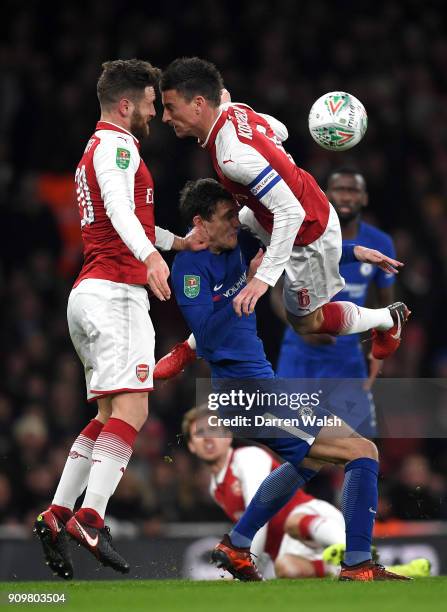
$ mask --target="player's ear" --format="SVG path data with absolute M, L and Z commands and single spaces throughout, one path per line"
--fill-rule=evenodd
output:
M 363 201 L 362 206 L 364 208 L 366 208 L 368 206 L 369 202 L 369 194 L 366 192 L 365 192 Z
M 188 442 L 188 450 L 193 454 L 195 454 L 195 446 L 191 439 Z
M 203 219 L 202 218 L 200 215 L 195 215 L 192 220 L 193 225 L 199 227 L 204 227 Z
M 196 114 L 200 114 L 204 109 L 206 104 L 206 101 L 204 97 L 199 95 L 194 98 L 194 102 L 195 110 Z
M 119 100 L 118 107 L 119 114 L 123 117 L 128 117 L 133 111 L 134 106 L 132 102 L 127 98 L 124 97 Z

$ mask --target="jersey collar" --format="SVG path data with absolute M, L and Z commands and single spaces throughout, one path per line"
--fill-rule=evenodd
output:
M 132 137 L 135 143 L 139 148 L 140 144 L 138 139 L 130 132 L 124 128 L 113 123 L 108 121 L 98 121 L 96 126 L 96 130 L 108 130 L 115 131 L 127 134 Z
M 223 482 L 225 478 L 227 471 L 233 457 L 234 452 L 234 448 L 230 447 L 227 452 L 227 455 L 225 463 L 221 470 L 220 470 L 218 474 L 214 475 L 214 479 L 216 486 L 217 486 Z
M 221 108 L 218 115 L 217 115 L 216 119 L 211 127 L 206 139 L 203 143 L 198 142 L 202 148 L 210 149 L 213 145 L 215 141 L 217 134 L 225 122 L 227 118 L 227 114 L 226 109 Z

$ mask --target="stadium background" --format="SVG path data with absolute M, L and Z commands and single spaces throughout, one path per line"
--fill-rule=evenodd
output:
M 98 117 L 95 87 L 102 60 L 139 57 L 162 67 L 179 55 L 198 55 L 216 62 L 233 97 L 281 119 L 289 128 L 288 148 L 298 164 L 312 172 L 323 186 L 328 172 L 341 165 L 355 165 L 366 175 L 371 200 L 366 218 L 392 234 L 405 269 L 398 278 L 397 295 L 410 303 L 413 313 L 398 354 L 384 364 L 385 377 L 445 377 L 447 372 L 447 325 L 445 319 L 447 282 L 447 47 L 441 2 L 416 1 L 379 3 L 366 0 L 329 2 L 281 0 L 274 2 L 214 2 L 126 3 L 114 1 L 65 2 L 58 7 L 33 1 L 18 4 L 5 1 L 0 40 L 0 204 L 2 224 L 0 283 L 0 534 L 28 537 L 35 514 L 49 503 L 72 439 L 94 413 L 85 400 L 82 373 L 68 337 L 65 314 L 67 296 L 81 263 L 79 221 L 73 191 L 73 172 Z M 201 363 L 151 396 L 151 417 L 139 437 L 133 459 L 108 509 L 122 534 L 161 536 L 175 523 L 225 520 L 208 495 L 208 472 L 187 453 L 178 435 L 181 414 L 194 404 L 194 376 L 207 376 L 206 365 Z M 445 440 L 382 440 L 381 518 L 424 521 L 447 519 L 447 446 Z M 213 175 L 208 159 L 192 140 L 179 141 L 168 127 L 161 124 L 161 106 L 141 151 L 156 181 L 156 223 L 182 234 L 176 207 L 179 190 L 187 179 Z M 314 99 L 335 88 L 351 92 L 364 102 L 370 119 L 365 141 L 347 154 L 327 153 L 314 144 L 307 131 L 307 113 Z M 187 332 L 173 299 L 167 305 L 151 301 L 157 335 L 157 353 L 159 357 Z M 274 364 L 283 330 L 263 299 L 258 310 L 259 331 Z M 313 485 L 313 492 L 335 502 L 339 472 L 329 472 Z

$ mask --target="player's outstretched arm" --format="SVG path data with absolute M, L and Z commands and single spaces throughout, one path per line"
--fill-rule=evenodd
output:
M 354 256 L 358 261 L 376 265 L 386 273 L 394 274 L 398 274 L 398 268 L 402 267 L 404 264 L 395 259 L 389 257 L 379 251 L 358 245 L 354 246 Z
M 155 231 L 156 240 L 155 241 L 155 246 L 162 251 L 170 251 L 168 250 L 181 251 L 187 250 L 192 251 L 198 251 L 206 249 L 208 246 L 208 237 L 202 228 L 198 227 L 194 227 L 186 236 L 182 237 L 178 236 L 166 229 L 156 226 Z

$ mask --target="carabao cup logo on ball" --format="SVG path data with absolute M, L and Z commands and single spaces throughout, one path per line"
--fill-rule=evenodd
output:
M 316 100 L 309 113 L 309 130 L 313 139 L 321 146 L 328 150 L 342 151 L 350 149 L 361 141 L 367 129 L 367 113 L 362 103 L 354 96 L 345 92 L 329 92 Z

